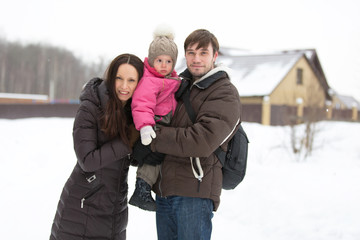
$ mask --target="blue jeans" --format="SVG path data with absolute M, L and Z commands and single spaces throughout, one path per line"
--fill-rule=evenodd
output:
M 213 202 L 209 199 L 186 197 L 176 196 L 172 196 L 164 198 L 156 196 L 156 205 L 157 209 L 156 214 L 156 219 L 158 240 L 207 240 L 211 239 L 213 210 Z

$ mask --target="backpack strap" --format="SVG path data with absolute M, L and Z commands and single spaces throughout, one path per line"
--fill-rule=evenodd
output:
M 194 123 L 195 123 L 196 117 L 194 110 L 190 102 L 190 89 L 188 88 L 186 88 L 182 95 L 182 99 L 184 103 L 185 108 L 191 121 Z
M 190 99 L 190 89 L 188 86 L 183 92 L 181 96 L 182 100 L 183 100 L 186 111 L 190 119 L 193 123 L 195 123 L 196 117 L 195 112 L 191 104 Z M 217 157 L 220 161 L 223 166 L 225 162 L 226 152 L 222 150 L 223 149 L 219 146 L 214 152 Z
M 226 157 L 226 152 L 221 149 L 223 148 L 219 147 L 214 151 L 214 153 L 220 161 L 222 165 L 223 166 L 224 166 Z

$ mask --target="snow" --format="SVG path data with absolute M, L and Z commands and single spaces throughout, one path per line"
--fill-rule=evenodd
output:
M 289 143 L 290 129 L 286 127 L 265 126 L 254 123 L 242 123 L 250 139 L 249 159 L 247 173 L 244 180 L 235 190 L 222 192 L 221 204 L 213 219 L 213 230 L 212 239 L 289 240 L 360 240 L 360 143 L 357 136 L 360 131 L 360 123 L 332 122 L 320 122 L 317 126 L 318 132 L 315 139 L 315 150 L 312 156 L 305 161 L 297 162 L 288 148 Z M 2 191 L 0 202 L 0 235 L 2 239 L 26 239 L 31 240 L 48 239 L 53 219 L 62 188 L 76 162 L 72 144 L 72 118 L 31 118 L 27 119 L 10 120 L 0 119 L 0 130 L 1 134 L 0 145 L 2 150 L 0 184 Z M 128 239 L 156 239 L 156 231 L 155 214 L 129 206 Z M 129 178 L 129 195 L 133 193 L 136 168 L 131 167 Z

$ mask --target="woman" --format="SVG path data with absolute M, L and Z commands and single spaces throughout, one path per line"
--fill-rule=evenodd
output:
M 127 177 L 131 159 L 132 147 L 139 134 L 134 127 L 131 115 L 131 98 L 138 83 L 143 74 L 143 62 L 136 56 L 129 54 L 121 54 L 113 60 L 106 71 L 105 80 L 94 78 L 87 83 L 80 96 L 81 103 L 74 122 L 73 133 L 74 147 L 77 158 L 77 163 L 62 192 L 52 227 L 50 239 L 63 239 L 67 240 L 84 239 L 126 239 L 126 228 L 128 220 L 127 194 L 128 190 Z

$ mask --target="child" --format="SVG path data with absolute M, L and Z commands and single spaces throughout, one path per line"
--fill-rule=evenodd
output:
M 148 146 L 156 135 L 153 127 L 158 124 L 164 125 L 168 125 L 174 113 L 177 103 L 175 99 L 175 93 L 178 89 L 180 85 L 180 79 L 174 69 L 178 53 L 177 46 L 173 40 L 174 36 L 170 29 L 163 28 L 157 28 L 154 32 L 154 39 L 149 47 L 148 57 L 144 61 L 144 74 L 135 91 L 132 101 L 132 113 L 136 129 L 140 131 L 141 143 Z M 138 167 L 137 173 L 136 186 L 133 196 L 130 199 L 129 204 L 133 205 L 145 210 L 156 211 L 156 204 L 151 195 L 151 191 L 152 185 L 156 182 L 160 168 L 160 164 L 155 166 L 145 164 Z

